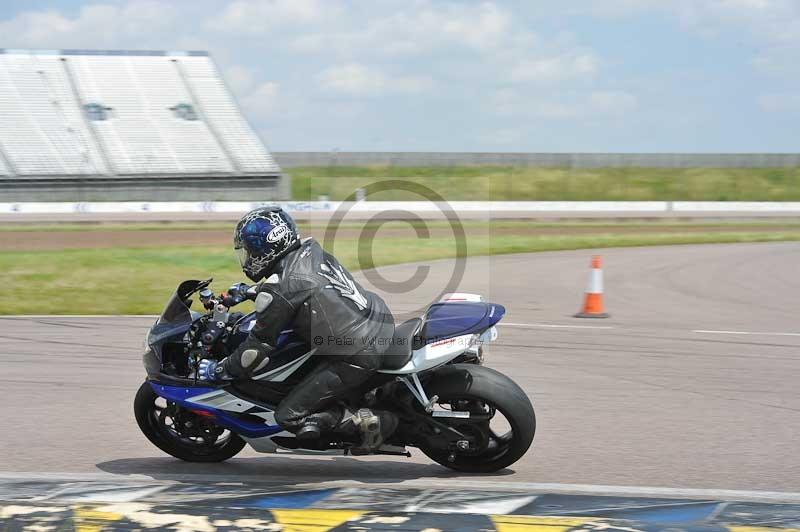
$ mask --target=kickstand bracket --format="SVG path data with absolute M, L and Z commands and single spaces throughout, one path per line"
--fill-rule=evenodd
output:
M 413 395 L 420 403 L 424 408 L 426 412 L 432 412 L 435 404 L 438 400 L 438 396 L 434 395 L 429 400 L 424 389 L 418 377 L 417 373 L 413 373 L 410 380 L 408 377 L 398 376 L 396 380 L 403 382 Z

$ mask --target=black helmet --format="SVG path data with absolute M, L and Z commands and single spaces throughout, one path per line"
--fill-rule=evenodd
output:
M 234 236 L 234 247 L 237 252 L 243 272 L 253 281 L 256 282 L 267 276 L 281 258 L 300 245 L 298 229 L 293 219 L 278 206 L 269 206 L 255 209 L 247 213 L 237 224 Z

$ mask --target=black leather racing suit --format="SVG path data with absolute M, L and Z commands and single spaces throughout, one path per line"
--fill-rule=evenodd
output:
M 281 401 L 275 413 L 276 421 L 284 428 L 295 432 L 303 426 L 312 425 L 322 432 L 334 428 L 343 415 L 335 405 L 338 399 L 369 378 L 380 366 L 381 355 L 389 344 L 394 331 L 394 320 L 386 304 L 379 296 L 363 289 L 342 266 L 313 239 L 307 239 L 280 261 L 271 275 L 259 285 L 256 300 L 257 321 L 248 338 L 237 351 L 222 362 L 227 373 L 234 378 L 249 378 L 266 364 L 281 331 L 292 328 L 315 349 L 315 356 L 326 356 L 324 360 Z

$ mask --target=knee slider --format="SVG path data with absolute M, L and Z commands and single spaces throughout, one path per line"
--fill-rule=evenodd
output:
M 253 349 L 247 349 L 242 353 L 241 358 L 241 365 L 245 370 L 250 369 L 253 364 L 255 363 L 259 353 Z

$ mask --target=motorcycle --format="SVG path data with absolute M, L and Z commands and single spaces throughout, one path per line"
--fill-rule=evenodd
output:
M 255 324 L 255 313 L 234 312 L 233 307 L 256 296 L 256 289 L 241 283 L 216 296 L 209 287 L 213 279 L 182 281 L 145 337 L 143 361 L 148 376 L 137 392 L 134 403 L 135 416 L 142 433 L 163 452 L 190 462 L 220 462 L 235 456 L 248 444 L 258 452 L 359 454 L 363 452 L 353 435 L 324 434 L 316 441 L 299 440 L 276 423 L 273 412 L 284 396 L 324 357 L 313 357 L 315 349 L 292 330 L 282 331 L 268 363 L 250 380 L 213 383 L 196 378 L 200 359 L 224 359 L 244 341 Z M 440 465 L 463 472 L 494 472 L 519 461 L 533 442 L 536 422 L 533 406 L 524 391 L 508 377 L 483 365 L 484 345 L 497 339 L 497 325 L 506 309 L 472 294 L 453 294 L 429 306 L 423 316 L 398 325 L 383 357 L 382 368 L 367 382 L 342 401 L 350 413 L 364 409 L 391 410 L 400 420 L 395 433 L 373 454 L 411 456 L 406 447 L 415 447 Z M 204 311 L 190 310 L 196 293 Z

